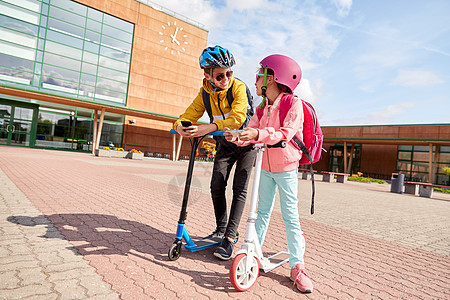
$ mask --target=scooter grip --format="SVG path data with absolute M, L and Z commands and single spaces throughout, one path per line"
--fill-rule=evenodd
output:
M 209 133 L 206 135 L 219 136 L 223 136 L 223 135 L 225 131 L 214 131 Z M 172 129 L 170 129 L 170 133 L 173 134 L 179 134 L 176 130 Z

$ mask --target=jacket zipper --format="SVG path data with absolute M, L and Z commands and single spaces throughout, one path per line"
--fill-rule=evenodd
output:
M 266 127 L 268 127 L 270 116 L 271 107 L 268 107 L 268 112 L 266 124 Z M 270 160 L 269 155 L 269 148 L 266 148 L 267 153 L 267 157 L 268 161 L 269 171 L 271 172 Z

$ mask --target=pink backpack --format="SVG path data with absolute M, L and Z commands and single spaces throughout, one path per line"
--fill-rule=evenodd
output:
M 315 111 L 311 104 L 306 101 L 301 99 L 303 106 L 304 119 L 303 126 L 303 130 L 296 133 L 290 142 L 303 154 L 299 162 L 300 165 L 305 164 L 310 165 L 310 169 L 313 189 L 312 193 L 311 214 L 314 214 L 314 196 L 315 192 L 314 185 L 314 174 L 312 164 L 320 160 L 321 156 L 323 140 L 323 134 Z M 280 118 L 280 124 L 284 124 L 283 123 L 288 111 L 291 107 L 292 101 L 295 96 L 291 94 L 282 97 L 280 104 L 279 116 Z M 261 119 L 264 110 L 258 107 L 256 111 L 258 118 Z

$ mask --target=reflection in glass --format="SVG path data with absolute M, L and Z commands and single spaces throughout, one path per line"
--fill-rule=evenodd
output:
M 123 72 L 120 72 L 110 69 L 99 66 L 98 71 L 98 76 L 102 76 L 101 77 L 113 79 L 113 80 L 122 82 L 127 83 L 128 79 L 128 74 Z
M 84 34 L 84 29 L 80 27 L 73 25 L 69 23 L 58 20 L 51 18 L 50 18 L 48 22 L 48 28 L 57 31 L 59 31 L 63 33 L 67 33 L 72 34 L 80 38 L 83 38 Z
M 80 83 L 89 85 L 94 86 L 95 86 L 96 78 L 96 76 L 83 73 L 81 73 L 80 82 Z
M 86 28 L 90 30 L 97 31 L 97 32 L 101 32 L 102 24 L 93 20 L 89 19 L 88 18 Z
M 98 61 L 99 66 L 104 67 L 122 72 L 128 77 L 129 68 L 129 64 L 125 62 L 118 61 L 113 59 L 102 56 L 99 57 L 99 63 Z
M 15 108 L 14 115 L 14 119 L 26 120 L 31 121 L 33 117 L 33 109 L 25 108 L 16 106 Z
M 80 49 L 82 49 L 83 45 L 83 40 L 80 38 L 75 37 L 64 34 L 60 32 L 58 32 L 54 30 L 48 29 L 47 32 L 47 39 L 50 40 L 54 41 Z
M 78 82 L 79 78 L 79 74 L 78 72 L 60 68 L 55 66 L 45 65 L 43 67 L 43 76 L 47 77 L 51 77 L 54 79 L 60 79 L 67 80 L 75 82 Z M 44 82 L 49 82 L 45 80 L 44 80 Z
M 88 17 L 92 19 L 96 20 L 100 22 L 102 22 L 103 18 L 103 13 L 97 10 L 93 9 L 89 7 L 88 8 Z
M 30 60 L 27 60 L 12 56 L 0 53 L 0 59 L 1 65 L 8 68 L 12 68 L 24 71 L 31 72 L 33 71 L 34 66 L 34 62 Z
M 13 18 L 4 15 L 0 15 L 0 26 L 7 28 L 9 28 L 20 32 L 34 36 L 37 36 L 38 32 L 38 26 Z
M 48 52 L 46 52 L 44 58 L 44 63 L 46 64 L 50 64 L 55 66 L 59 66 L 79 72 L 81 67 L 81 62 L 78 60 L 76 60 L 69 58 L 57 55 L 52 54 Z M 65 78 L 68 79 L 70 78 Z
M 126 83 L 122 83 L 115 81 L 110 80 L 103 78 L 98 77 L 96 86 L 103 89 L 106 89 L 114 91 L 118 91 L 124 93 L 126 93 L 127 89 L 127 85 Z
M 82 65 L 82 72 L 84 73 L 93 74 L 91 75 L 96 75 L 97 71 L 97 65 L 90 64 L 85 62 L 83 62 Z
M 114 27 L 119 28 L 127 32 L 133 32 L 134 25 L 131 23 L 124 21 L 120 19 L 107 14 L 104 14 L 104 18 L 103 22 Z
M 0 11 L 5 15 L 37 25 L 39 20 L 39 6 L 34 10 L 37 12 L 33 12 L 27 9 L 18 7 L 14 5 L 8 4 L 10 3 L 1 2 L 0 5 Z
M 74 13 L 86 16 L 87 8 L 86 6 L 82 5 L 72 1 L 62 0 L 52 0 L 50 4 L 58 6 L 66 10 L 68 10 Z
M 125 101 L 125 94 L 120 93 L 109 90 L 105 90 L 100 88 L 96 88 L 96 91 L 95 98 L 104 100 L 108 101 L 124 103 Z
M 33 75 L 32 73 L 22 71 L 14 69 L 11 69 L 0 67 L 0 80 L 2 80 L 14 82 L 22 84 L 26 84 L 28 85 L 32 79 Z
M 86 30 L 86 36 L 85 34 L 86 41 L 94 42 L 99 43 L 100 43 L 101 37 L 100 33 L 94 32 L 95 31 Z
M 92 64 L 97 64 L 98 62 L 99 56 L 96 54 L 90 52 L 84 51 L 83 52 L 83 61 L 88 62 Z
M 100 49 L 100 54 L 108 57 L 127 62 L 130 60 L 130 54 L 114 49 L 107 47 L 102 45 Z
M 52 53 L 64 56 L 70 57 L 74 59 L 81 60 L 82 54 L 82 50 L 76 49 L 56 42 L 48 41 L 47 40 L 46 47 L 46 51 L 52 52 Z
M 411 160 L 411 152 L 399 152 L 398 155 L 398 159 L 405 160 Z
M 0 82 L 4 82 L 9 85 L 28 85 L 36 89 L 42 88 L 67 93 L 74 94 L 78 97 L 89 100 L 99 99 L 103 102 L 108 101 L 121 104 L 125 103 L 134 28 L 133 24 L 83 5 L 75 1 L 63 0 L 9 0 L 0 2 Z M 98 68 L 100 79 L 96 78 Z M 42 6 L 43 12 L 39 12 Z
M 125 32 L 119 29 L 106 25 L 105 26 L 104 24 L 102 33 L 111 37 L 113 37 L 117 39 L 119 39 L 129 44 L 132 42 L 132 32 Z
M 72 13 L 54 6 L 50 6 L 49 15 L 51 17 L 62 20 L 66 22 L 70 23 L 83 27 L 85 26 L 85 17 Z
M 30 133 L 31 131 L 32 125 L 31 127 L 32 123 L 31 121 L 14 121 L 13 126 L 13 132 L 16 133 Z
M 34 60 L 35 56 L 35 49 L 27 47 L 24 47 L 14 43 L 10 43 L 5 41 L 0 40 L 0 53 L 6 54 L 8 55 L 17 57 L 29 60 Z M 2 64 L 4 64 L 3 61 Z

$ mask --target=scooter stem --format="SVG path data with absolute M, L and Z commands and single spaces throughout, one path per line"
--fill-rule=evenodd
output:
M 264 149 L 265 149 L 263 144 L 256 144 L 255 147 L 257 152 L 255 168 L 254 173 L 254 183 L 258 183 L 258 184 L 253 184 L 250 204 L 249 215 L 249 222 L 253 222 L 256 220 L 257 216 L 256 207 L 257 209 L 258 195 L 259 183 L 260 179 L 262 160 Z M 246 235 L 246 239 L 247 241 L 247 237 Z

